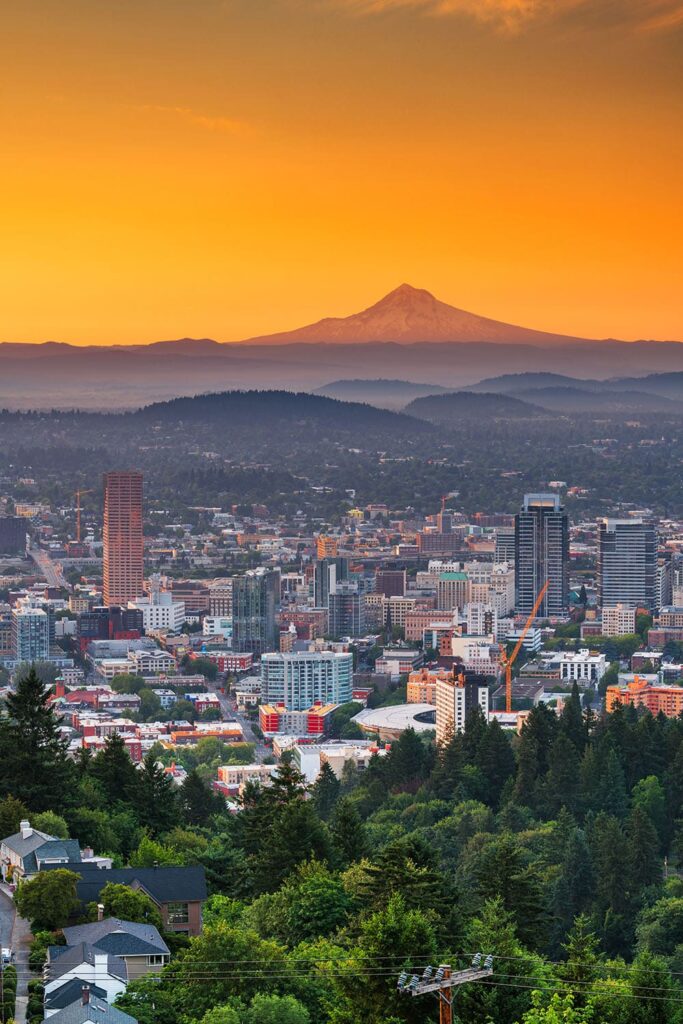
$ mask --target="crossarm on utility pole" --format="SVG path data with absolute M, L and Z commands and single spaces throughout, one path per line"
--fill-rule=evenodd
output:
M 429 982 L 424 984 L 420 984 L 413 989 L 409 989 L 411 996 L 417 996 L 433 992 L 441 991 L 446 988 L 452 988 L 467 983 L 482 980 L 490 976 L 493 972 L 492 968 L 479 970 L 471 969 L 452 973 L 449 977 L 445 977 L 440 981 Z

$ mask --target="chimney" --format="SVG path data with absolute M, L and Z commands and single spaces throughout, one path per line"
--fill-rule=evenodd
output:
M 26 840 L 26 839 L 30 838 L 33 833 L 33 830 L 28 820 L 22 820 L 20 823 L 20 830 L 22 839 Z
M 82 849 L 81 854 L 83 860 L 89 859 L 93 859 L 94 852 L 92 847 L 87 846 Z
M 82 1005 L 88 1005 L 90 1000 L 90 987 L 85 983 L 82 987 Z
M 105 978 L 108 974 L 108 954 L 103 952 L 97 952 L 94 957 L 94 974 L 95 978 Z
M 101 903 L 97 903 L 97 921 L 103 921 L 104 917 L 104 905 Z

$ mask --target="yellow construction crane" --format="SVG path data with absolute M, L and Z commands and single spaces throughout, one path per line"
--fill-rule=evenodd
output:
M 79 489 L 75 492 L 76 502 L 76 542 L 80 544 L 81 538 L 81 496 L 92 492 L 92 489 Z
M 536 616 L 547 591 L 550 581 L 546 580 L 537 597 L 531 612 L 527 619 L 519 638 L 511 654 L 507 654 L 505 646 L 500 643 L 501 659 L 501 667 L 505 670 L 506 686 L 506 712 L 510 713 L 512 709 L 512 667 L 521 649 L 527 634 Z

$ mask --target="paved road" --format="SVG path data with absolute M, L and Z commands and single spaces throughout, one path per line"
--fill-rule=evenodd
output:
M 0 931 L 3 946 L 12 948 L 15 955 L 15 964 L 17 971 L 17 989 L 16 1008 L 14 1018 L 17 1024 L 25 1024 L 28 998 L 27 985 L 30 977 L 28 963 L 31 934 L 28 922 L 16 915 L 13 900 L 4 888 L 0 888 Z
M 254 744 L 254 758 L 256 762 L 262 762 L 267 755 L 273 752 L 259 740 L 254 733 L 249 719 L 237 711 L 231 703 L 227 695 L 218 690 L 217 695 L 221 704 L 223 715 L 226 720 L 234 720 L 241 726 L 246 741 Z
M 10 947 L 15 915 L 15 910 L 13 901 L 9 895 L 2 889 L 0 889 L 0 945 L 4 948 Z
M 53 562 L 48 552 L 35 546 L 31 546 L 28 550 L 29 555 L 34 561 L 38 567 L 41 573 L 45 576 L 48 586 L 61 588 L 72 589 L 66 581 L 64 577 L 62 567 L 58 563 Z

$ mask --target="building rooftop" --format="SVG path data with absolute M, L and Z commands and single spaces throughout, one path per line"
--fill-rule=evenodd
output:
M 426 732 L 435 729 L 435 718 L 436 710 L 434 705 L 422 703 L 420 704 L 406 704 L 374 709 L 365 709 L 352 718 L 364 732 L 377 732 L 388 731 L 396 734 L 409 728 L 413 728 L 417 732 Z

